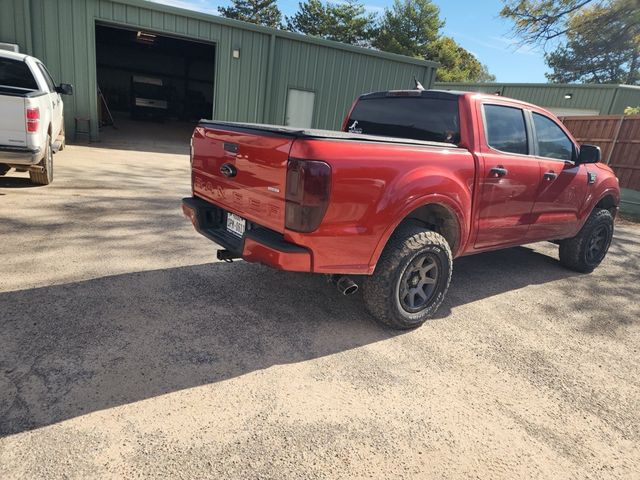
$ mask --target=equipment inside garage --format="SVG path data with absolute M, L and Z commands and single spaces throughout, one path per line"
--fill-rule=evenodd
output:
M 111 112 L 116 120 L 129 118 L 139 121 L 156 121 L 160 122 L 183 121 L 191 122 L 212 117 L 215 49 L 214 45 L 138 30 L 132 30 L 97 24 L 96 29 L 96 51 L 97 81 L 99 92 L 99 118 L 102 125 L 111 123 Z

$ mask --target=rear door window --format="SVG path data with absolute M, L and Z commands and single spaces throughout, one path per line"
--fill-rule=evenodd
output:
M 487 144 L 494 149 L 504 152 L 524 155 L 528 154 L 528 141 L 527 132 L 523 110 L 513 107 L 498 105 L 484 104 L 484 110 L 485 124 L 487 140 Z
M 413 96 L 406 97 L 394 96 L 364 98 L 359 100 L 350 115 L 347 125 L 347 131 L 354 133 L 414 139 L 418 140 L 444 142 L 457 144 L 460 140 L 458 103 L 456 98 L 448 99 Z
M 22 61 L 4 58 L 0 58 L 0 86 L 7 86 L 17 88 L 32 90 L 38 90 L 38 86 L 35 79 L 26 63 Z
M 52 77 L 44 65 L 40 63 L 37 63 L 39 69 L 44 77 L 50 92 L 55 92 L 55 83 Z
M 533 113 L 533 121 L 535 129 L 539 156 L 563 160 L 567 160 L 571 161 L 573 157 L 573 143 L 560 127 L 552 120 L 540 114 Z

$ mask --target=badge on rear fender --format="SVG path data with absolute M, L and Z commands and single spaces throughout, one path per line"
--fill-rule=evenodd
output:
M 268 190 L 275 193 L 279 193 L 280 191 L 281 190 L 277 187 L 270 186 L 266 188 Z

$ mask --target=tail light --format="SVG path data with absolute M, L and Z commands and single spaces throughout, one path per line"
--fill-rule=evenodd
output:
M 26 109 L 26 125 L 28 133 L 33 133 L 37 132 L 39 127 L 40 113 L 38 107 L 30 107 Z
M 287 167 L 285 221 L 285 228 L 300 232 L 311 232 L 318 228 L 326 212 L 329 200 L 331 183 L 331 168 L 327 163 L 320 161 L 289 159 Z

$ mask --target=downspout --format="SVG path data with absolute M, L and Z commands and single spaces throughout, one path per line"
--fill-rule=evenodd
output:
M 271 115 L 273 79 L 275 59 L 275 54 L 276 34 L 272 33 L 270 36 L 268 60 L 264 96 L 265 94 L 264 107 L 262 118 L 262 123 L 271 123 Z

